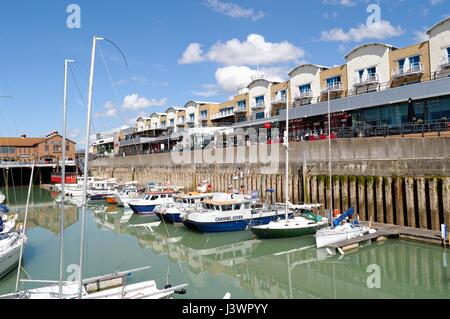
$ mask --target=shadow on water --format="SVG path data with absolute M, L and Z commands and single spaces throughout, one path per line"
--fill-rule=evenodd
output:
M 221 298 L 227 292 L 231 292 L 233 298 L 405 298 L 449 298 L 450 288 L 448 261 L 448 251 L 435 247 L 409 242 L 390 240 L 383 243 L 373 244 L 346 256 L 328 256 L 314 247 L 314 237 L 308 237 L 264 241 L 256 239 L 249 231 L 232 233 L 212 234 L 201 234 L 187 230 L 184 226 L 160 223 L 156 217 L 133 215 L 131 211 L 111 206 L 99 204 L 89 208 L 87 221 L 86 260 L 86 276 L 93 276 L 110 272 L 151 265 L 151 270 L 136 274 L 130 278 L 130 282 L 154 279 L 161 285 L 165 284 L 169 269 L 171 283 L 186 282 L 190 284 L 187 295 L 175 298 Z M 51 194 L 36 189 L 33 193 L 33 206 L 30 210 L 29 241 L 25 251 L 25 269 L 33 279 L 56 279 L 58 272 L 59 230 L 59 208 L 53 203 Z M 77 264 L 79 256 L 79 208 L 67 207 L 66 213 L 65 235 L 66 239 L 65 252 L 66 265 Z M 370 289 L 367 283 L 373 272 L 368 272 L 374 264 L 380 272 L 380 288 Z M 16 273 L 12 272 L 0 282 L 0 292 L 9 292 L 14 286 Z M 17 202 L 18 210 L 22 202 Z

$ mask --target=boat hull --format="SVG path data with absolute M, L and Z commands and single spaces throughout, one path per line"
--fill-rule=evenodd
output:
M 368 228 L 367 230 L 363 228 L 357 228 L 356 230 L 350 231 L 322 236 L 316 236 L 316 244 L 317 248 L 323 248 L 328 246 L 334 244 L 347 240 L 353 239 L 361 236 L 368 232 Z
M 162 221 L 172 224 L 178 223 L 182 223 L 183 221 L 181 217 L 181 214 L 171 214 L 155 212 L 156 216 Z
M 317 226 L 310 226 L 312 227 L 307 227 L 292 229 L 279 229 L 257 228 L 251 228 L 251 230 L 255 236 L 261 239 L 266 239 L 287 238 L 291 238 L 304 236 L 311 235 L 315 234 L 317 230 Z
M 279 217 L 274 215 L 272 216 L 267 216 L 259 218 L 244 220 L 246 219 L 241 220 L 222 222 L 197 222 L 187 219 L 183 220 L 183 224 L 190 229 L 198 231 L 204 233 L 214 233 L 227 232 L 242 231 L 246 230 L 248 226 L 253 225 L 264 225 L 276 220 Z
M 0 277 L 2 277 L 14 269 L 14 267 L 18 264 L 20 255 L 20 245 L 16 245 L 15 247 L 0 257 Z
M 129 206 L 134 213 L 141 215 L 155 215 L 155 208 L 158 206 L 154 204 L 146 205 L 139 205 L 128 203 Z

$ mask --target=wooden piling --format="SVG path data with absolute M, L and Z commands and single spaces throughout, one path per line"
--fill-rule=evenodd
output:
M 359 177 L 358 178 L 358 214 L 361 220 L 366 221 L 370 220 L 369 219 L 368 214 L 366 207 L 366 195 L 365 178 L 361 176 Z
M 311 181 L 311 203 L 317 203 L 319 202 L 318 198 L 317 185 L 317 176 L 312 176 Z
M 438 231 L 441 229 L 441 225 L 439 213 L 439 208 L 438 187 L 438 181 L 435 177 L 429 180 L 430 205 L 431 219 L 432 226 L 432 230 Z
M 450 229 L 450 177 L 447 177 L 443 179 L 442 190 L 443 202 L 444 218 L 444 222 Z
M 385 177 L 384 180 L 385 188 L 384 192 L 385 196 L 385 208 L 386 208 L 385 212 L 386 218 L 386 222 L 389 224 L 394 224 L 394 215 L 393 198 L 392 187 L 393 181 L 391 177 Z
M 374 195 L 374 187 L 375 187 L 374 183 L 374 179 L 373 177 L 370 177 L 366 178 L 366 184 L 367 198 L 368 220 L 376 221 L 375 210 L 375 204 L 376 206 Z
M 419 219 L 419 223 L 418 228 L 428 229 L 427 218 L 427 213 L 426 192 L 426 182 L 424 177 L 421 177 L 417 179 L 417 191 L 418 201 Z
M 377 177 L 375 181 L 376 185 L 376 221 L 380 223 L 384 223 L 385 218 L 384 205 L 385 192 L 384 191 L 384 184 L 383 177 Z
M 415 204 L 414 183 L 414 178 L 410 177 L 407 177 L 405 181 L 406 183 L 406 197 L 407 209 L 406 207 L 407 215 L 407 222 L 409 227 L 416 227 L 415 218 Z
M 395 193 L 396 215 L 396 224 L 400 226 L 406 226 L 405 222 L 404 213 L 404 195 L 405 197 L 404 190 L 404 181 L 405 180 L 400 177 L 396 177 L 394 180 Z
M 349 193 L 348 191 L 349 187 L 348 180 L 349 180 L 347 176 L 343 176 L 342 178 L 341 176 L 341 187 L 342 201 L 342 205 L 341 210 L 344 211 L 350 208 L 351 206 L 349 200 Z

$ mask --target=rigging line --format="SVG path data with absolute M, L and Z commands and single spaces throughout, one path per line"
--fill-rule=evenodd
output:
M 110 82 L 114 92 L 116 98 L 116 102 L 118 106 L 120 104 L 120 100 L 118 96 L 117 90 L 112 77 L 109 65 L 107 63 L 100 45 L 99 46 L 99 51 L 108 76 Z
M 83 96 L 77 80 L 75 75 L 70 65 L 69 64 L 69 69 L 71 73 L 72 77 L 74 80 L 77 90 L 78 93 L 80 97 L 84 107 L 85 111 L 87 111 L 87 107 L 86 102 Z M 91 125 L 93 128 L 94 132 L 97 132 L 97 130 L 93 121 L 91 121 Z M 80 62 L 76 62 L 75 65 L 76 65 Z

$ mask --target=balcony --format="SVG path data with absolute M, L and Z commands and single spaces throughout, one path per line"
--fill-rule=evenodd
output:
M 295 96 L 295 100 L 311 99 L 313 96 L 313 94 L 311 90 L 307 90 L 307 91 L 298 92 Z
M 354 80 L 354 86 L 357 87 L 371 85 L 377 84 L 380 82 L 379 79 L 379 75 L 376 73 L 372 74 L 370 74 L 366 76 L 362 77 L 356 77 Z
M 285 104 L 287 99 L 286 96 L 279 96 L 275 97 L 271 104 L 274 105 L 281 104 Z
M 450 53 L 448 56 L 442 57 L 441 62 L 441 68 L 450 68 Z
M 247 108 L 245 107 L 239 107 L 235 109 L 234 112 L 236 114 L 243 113 L 247 113 Z
M 184 126 L 185 124 L 185 122 L 183 121 L 178 121 L 177 124 L 177 126 Z
M 404 66 L 398 68 L 392 72 L 392 78 L 394 79 L 398 79 L 411 77 L 421 75 L 424 73 L 422 63 L 418 62 L 420 63 L 415 63 L 408 66 Z
M 322 88 L 322 94 L 325 94 L 329 92 L 327 91 L 334 92 L 339 92 L 344 91 L 344 90 L 343 86 L 341 82 L 336 83 L 330 84 Z
M 216 120 L 232 116 L 234 116 L 235 112 L 234 109 L 230 109 L 228 110 L 219 112 L 212 115 L 212 120 Z
M 265 108 L 265 102 L 263 101 L 259 101 L 261 102 L 254 102 L 253 101 L 252 106 L 251 108 L 255 110 Z

